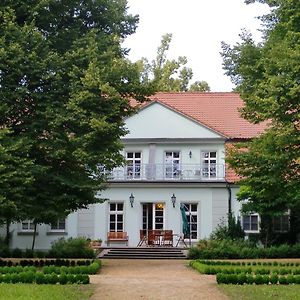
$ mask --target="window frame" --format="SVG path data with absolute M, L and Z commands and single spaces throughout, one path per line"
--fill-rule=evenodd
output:
M 57 227 L 59 228 L 52 228 L 53 224 L 50 224 L 50 232 L 65 232 L 66 230 L 66 224 L 67 226 L 66 218 L 62 218 L 57 220 L 55 225 L 58 225 Z M 59 224 L 60 224 L 63 219 L 64 221 L 64 229 L 60 229 L 59 226 Z
M 289 232 L 290 228 L 290 211 L 288 211 L 283 214 L 278 216 L 274 216 L 272 219 L 272 229 L 274 233 L 285 233 Z M 275 227 L 274 224 L 274 219 L 276 218 L 280 218 L 280 229 L 278 230 L 273 227 Z M 287 229 L 283 229 L 283 217 L 287 217 L 288 218 L 287 227 L 288 227 Z
M 250 213 L 248 213 L 242 214 L 242 229 L 243 229 L 245 233 L 259 233 L 260 231 L 260 215 L 258 213 L 252 212 Z M 244 218 L 246 217 L 248 216 L 250 217 L 250 221 L 249 226 L 250 224 L 250 229 L 245 229 L 244 226 Z M 252 225 L 253 226 L 251 221 L 252 217 L 257 217 L 257 229 L 252 229 Z
M 214 149 L 209 150 L 209 149 L 205 150 L 201 150 L 200 156 L 202 157 L 200 158 L 201 164 L 201 174 L 202 178 L 207 179 L 214 179 L 218 178 L 218 168 L 217 170 L 218 162 L 218 150 Z M 216 170 L 214 171 L 215 175 L 213 177 L 211 174 L 211 168 L 213 168 Z M 204 157 L 205 153 L 208 153 L 209 156 L 206 158 Z M 215 157 L 211 157 L 211 153 L 215 153 Z M 203 161 L 208 160 L 207 164 Z M 213 160 L 215 160 L 215 163 L 212 163 Z M 206 167 L 207 169 L 207 171 L 203 171 L 205 170 Z M 207 175 L 207 176 L 205 175 L 206 173 Z
M 199 207 L 198 203 L 186 202 L 181 202 L 181 204 L 183 204 L 186 216 L 187 216 L 189 228 L 190 233 L 191 237 L 191 241 L 195 241 L 198 240 L 199 228 L 198 230 L 199 221 L 198 210 L 199 212 Z M 195 221 L 191 222 L 192 216 L 195 216 L 196 218 L 196 223 Z M 192 209 L 192 205 L 196 205 L 196 211 L 193 211 Z M 196 230 L 192 230 L 193 225 L 196 225 Z M 197 234 L 196 235 L 196 237 L 192 239 L 193 233 Z M 188 207 L 188 210 L 186 210 L 186 207 Z M 188 237 L 190 236 L 186 237 L 184 238 L 190 238 Z
M 124 218 L 124 202 L 120 201 L 116 202 L 109 202 L 109 206 L 108 208 L 109 212 L 108 229 L 109 232 L 123 232 L 124 230 L 124 223 L 125 225 Z M 120 230 L 118 230 L 118 223 L 120 223 L 120 221 L 118 221 L 118 216 L 121 215 L 122 215 L 122 229 Z M 115 205 L 116 209 L 115 210 L 111 210 L 111 205 Z M 119 210 L 117 206 L 121 204 L 122 204 L 122 210 Z M 114 221 L 111 220 L 111 216 L 114 216 Z M 114 228 L 110 225 L 113 224 L 114 224 Z
M 126 179 L 141 179 L 142 177 L 142 162 L 143 154 L 141 150 L 127 150 L 125 151 L 126 171 L 125 173 Z M 128 154 L 132 152 L 133 156 L 132 158 L 128 158 Z M 138 152 L 140 154 L 140 158 L 137 158 L 135 157 Z M 133 164 L 129 165 L 128 166 L 128 162 L 130 162 Z M 132 174 L 129 174 L 130 170 L 131 169 Z
M 21 221 L 21 232 L 34 232 L 34 224 L 33 220 L 30 220 L 29 219 Z M 26 223 L 28 224 L 28 228 L 26 229 L 24 229 L 23 224 L 27 224 Z M 32 226 L 33 228 L 30 227 Z
M 163 159 L 164 165 L 164 171 L 163 169 L 165 179 L 176 179 L 180 178 L 181 172 L 181 160 L 182 154 L 180 150 L 164 150 L 164 161 Z M 169 163 L 167 160 L 167 153 L 172 153 L 171 161 Z M 174 153 L 178 153 L 178 158 L 174 158 Z M 168 168 L 171 168 L 171 171 L 168 171 Z

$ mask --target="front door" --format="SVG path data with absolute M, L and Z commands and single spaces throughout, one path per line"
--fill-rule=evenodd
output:
M 143 230 L 159 229 L 163 230 L 164 228 L 164 203 L 144 203 L 143 206 L 143 221 L 142 219 L 143 225 Z

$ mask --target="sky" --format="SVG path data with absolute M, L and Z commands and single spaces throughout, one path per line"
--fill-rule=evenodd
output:
M 224 70 L 222 69 L 221 46 L 221 40 L 232 45 L 240 41 L 239 36 L 243 27 L 251 32 L 256 41 L 261 41 L 261 21 L 256 18 L 268 12 L 268 6 L 263 4 L 258 3 L 246 5 L 243 0 L 147 0 L 128 0 L 128 12 L 132 14 L 138 14 L 140 19 L 136 33 L 126 38 L 122 46 L 131 49 L 129 53 L 129 60 L 136 61 L 142 57 L 146 57 L 150 60 L 154 59 L 156 55 L 157 49 L 160 44 L 162 36 L 167 33 L 172 33 L 173 36 L 168 53 L 168 59 L 175 59 L 179 56 L 186 56 L 188 60 L 188 67 L 192 68 L 194 75 L 192 81 L 201 80 L 207 81 L 210 87 L 213 92 L 230 92 L 234 87 L 228 76 L 224 75 Z

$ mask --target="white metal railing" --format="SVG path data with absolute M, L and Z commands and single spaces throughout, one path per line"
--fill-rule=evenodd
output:
M 108 180 L 113 181 L 167 181 L 171 180 L 178 181 L 205 181 L 224 180 L 225 174 L 225 165 L 223 164 L 192 165 L 188 164 L 135 164 L 135 165 L 116 167 L 112 171 L 108 171 L 101 167 L 101 172 L 106 176 Z

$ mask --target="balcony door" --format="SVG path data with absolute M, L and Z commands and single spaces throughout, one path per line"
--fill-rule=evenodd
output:
M 126 165 L 127 163 L 126 170 L 126 178 L 129 179 L 140 179 L 141 177 L 141 152 L 127 152 L 126 155 Z
M 174 179 L 179 177 L 180 173 L 180 152 L 178 151 L 166 151 L 165 154 L 165 178 L 170 179 Z
M 159 229 L 163 230 L 164 228 L 164 203 L 144 203 L 143 205 L 142 203 L 143 212 L 142 221 L 144 230 Z

